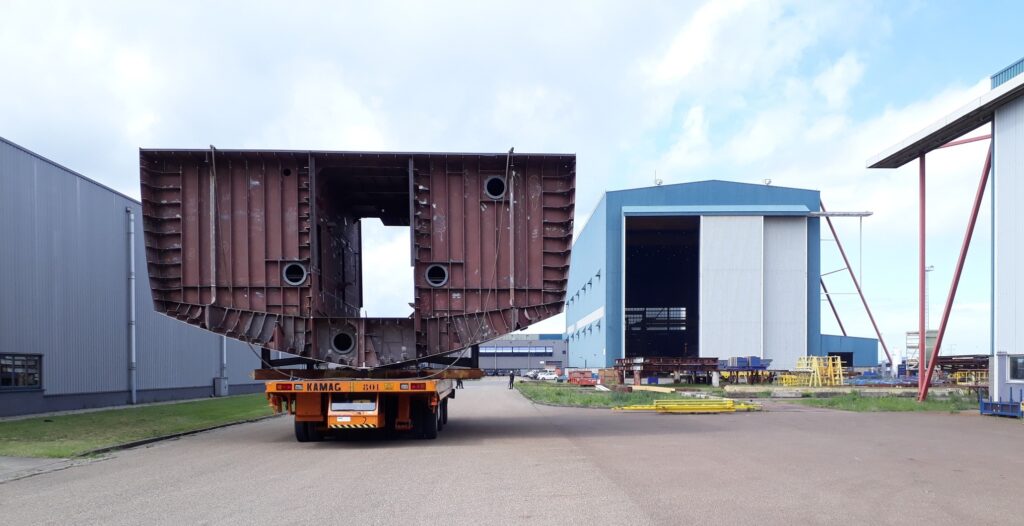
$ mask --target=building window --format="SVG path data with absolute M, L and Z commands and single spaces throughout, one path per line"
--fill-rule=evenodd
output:
M 536 356 L 552 355 L 555 349 L 551 346 L 493 346 L 491 347 L 480 347 L 480 354 L 493 355 L 493 354 L 508 355 L 538 355 Z
M 627 307 L 625 317 L 628 331 L 686 331 L 686 307 Z
M 1024 356 L 1011 356 L 1008 358 L 1009 364 L 1009 376 L 1010 380 L 1019 380 L 1024 381 Z
M 42 388 L 41 377 L 41 355 L 13 354 L 0 354 L 0 390 L 26 390 Z

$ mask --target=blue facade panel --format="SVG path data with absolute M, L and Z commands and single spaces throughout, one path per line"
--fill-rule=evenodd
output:
M 818 352 L 810 352 L 809 355 L 827 356 L 831 353 L 853 353 L 853 367 L 874 367 L 879 364 L 878 351 L 878 340 L 873 338 L 852 337 L 848 336 L 826 335 L 822 334 L 821 339 L 821 344 Z
M 566 303 L 566 337 L 569 347 L 568 367 L 606 367 L 614 363 L 614 356 L 606 352 L 607 338 L 610 318 L 604 314 L 610 287 L 620 287 L 622 283 L 613 282 L 608 271 L 607 235 L 605 225 L 607 218 L 607 196 L 601 199 L 573 244 L 571 267 L 568 283 Z

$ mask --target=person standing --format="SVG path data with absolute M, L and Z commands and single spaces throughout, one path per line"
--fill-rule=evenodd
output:
M 461 389 L 464 388 L 463 381 L 461 378 L 457 378 L 456 380 L 456 384 L 455 388 L 457 389 Z
M 509 375 L 509 384 L 508 389 L 513 389 L 513 386 L 515 378 L 515 370 L 510 370 Z

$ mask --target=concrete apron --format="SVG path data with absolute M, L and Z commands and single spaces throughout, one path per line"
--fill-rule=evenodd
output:
M 0 456 L 0 484 L 13 480 L 64 469 L 82 464 L 100 460 L 100 458 L 77 458 L 73 459 L 59 458 L 33 458 Z

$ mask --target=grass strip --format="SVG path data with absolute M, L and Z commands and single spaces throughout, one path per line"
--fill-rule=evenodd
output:
M 254 394 L 179 403 L 155 405 L 0 422 L 0 456 L 66 458 L 101 448 L 147 439 L 263 417 L 272 413 L 263 394 Z
M 516 387 L 522 395 L 533 402 L 561 406 L 607 408 L 628 405 L 652 404 L 654 400 L 670 398 L 677 395 L 642 391 L 627 393 L 613 391 L 609 392 L 596 391 L 592 388 L 585 388 L 570 384 L 555 384 L 543 382 L 533 382 L 526 381 L 516 383 Z
M 955 412 L 973 409 L 977 409 L 977 402 L 972 399 L 954 395 L 943 399 L 935 399 L 931 398 L 924 402 L 919 402 L 913 397 L 879 396 L 864 396 L 854 393 L 824 398 L 805 398 L 793 400 L 793 402 L 815 407 L 860 412 L 898 412 L 921 411 L 944 411 Z

